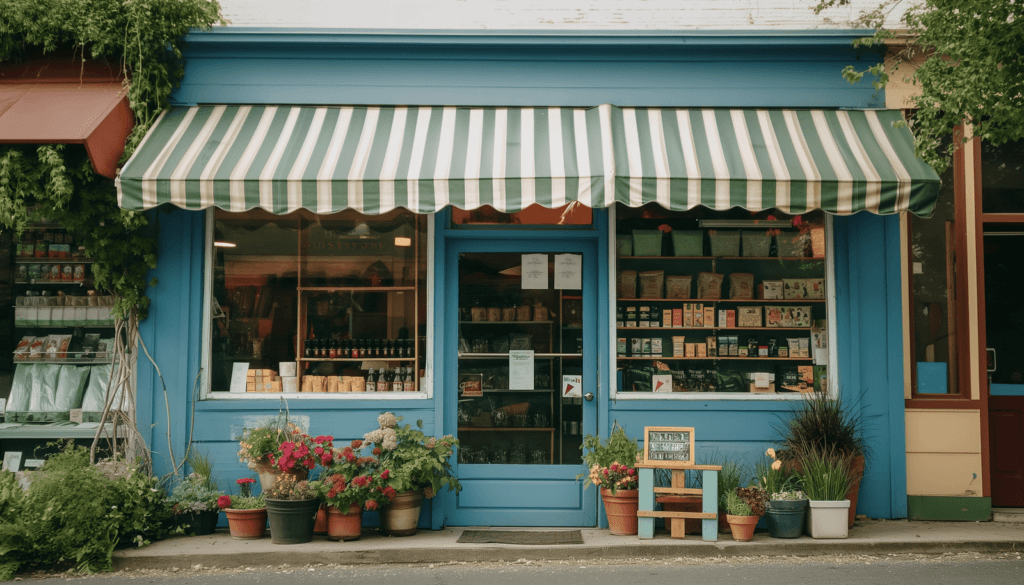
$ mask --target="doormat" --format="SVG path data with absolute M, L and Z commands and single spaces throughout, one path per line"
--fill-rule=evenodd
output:
M 571 544 L 584 544 L 580 530 L 551 531 L 510 531 L 488 530 L 464 530 L 458 539 L 456 543 L 488 543 L 526 545 L 548 545 Z

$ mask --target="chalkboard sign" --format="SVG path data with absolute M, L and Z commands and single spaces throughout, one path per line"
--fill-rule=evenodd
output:
M 672 463 L 678 465 L 694 465 L 695 444 L 693 427 L 644 427 L 644 463 Z

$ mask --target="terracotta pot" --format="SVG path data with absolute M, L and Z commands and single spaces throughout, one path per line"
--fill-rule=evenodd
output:
M 267 521 L 267 513 L 265 508 L 240 510 L 227 508 L 224 511 L 228 521 L 230 533 L 233 538 L 246 540 L 263 538 L 265 534 Z
M 617 490 L 614 496 L 609 489 L 602 488 L 600 491 L 606 514 L 608 518 L 610 533 L 614 535 L 638 535 L 638 490 Z
M 424 496 L 420 491 L 408 491 L 396 494 L 392 500 L 380 510 L 380 516 L 381 526 L 385 533 L 392 536 L 407 536 L 416 534 L 420 513 L 421 506 Z
M 301 470 L 285 472 L 272 465 L 265 458 L 256 464 L 256 470 L 259 477 L 262 490 L 266 491 L 274 486 L 278 477 L 284 475 L 293 475 L 299 481 L 307 479 L 308 475 L 308 470 Z
M 326 507 L 327 506 L 321 505 L 320 509 L 318 510 L 314 526 L 314 534 L 326 534 L 328 531 L 328 519 Z
M 755 528 L 761 516 L 743 516 L 727 515 L 727 519 L 732 533 L 733 539 L 740 542 L 744 542 L 752 540 Z
M 348 509 L 344 511 L 334 506 L 328 506 L 326 509 L 327 536 L 329 540 L 336 541 L 341 541 L 356 540 L 361 536 L 362 520 L 362 507 L 356 504 L 352 504 Z
M 848 515 L 848 527 L 852 527 L 854 523 L 856 515 L 856 510 L 860 484 L 862 479 L 865 465 L 865 461 L 863 455 L 859 455 L 854 459 L 848 475 L 852 481 L 846 495 L 845 499 L 850 501 L 850 505 Z

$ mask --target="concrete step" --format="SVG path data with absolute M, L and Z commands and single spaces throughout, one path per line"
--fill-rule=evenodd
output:
M 1024 508 L 992 508 L 992 522 L 1018 523 L 1024 523 Z

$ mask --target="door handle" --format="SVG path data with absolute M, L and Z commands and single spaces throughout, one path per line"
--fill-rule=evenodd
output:
M 987 358 L 987 372 L 991 373 L 996 371 L 997 365 L 997 356 L 995 348 L 986 348 Z
M 588 402 L 593 400 L 594 397 L 593 393 L 589 392 L 588 392 L 584 394 L 585 401 L 586 399 Z

